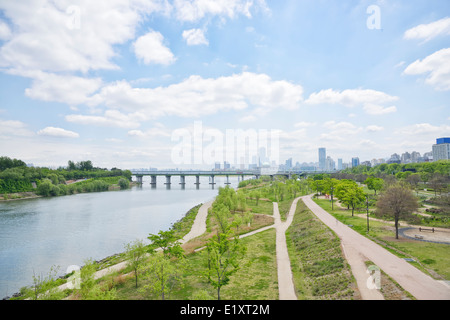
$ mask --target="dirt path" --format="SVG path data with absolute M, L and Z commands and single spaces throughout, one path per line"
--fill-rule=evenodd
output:
M 363 265 L 364 260 L 370 260 L 393 279 L 407 291 L 417 299 L 422 300 L 450 300 L 450 287 L 443 283 L 433 279 L 416 268 L 403 259 L 399 258 L 377 244 L 356 232 L 333 217 L 313 201 L 310 195 L 302 198 L 305 203 L 312 212 L 338 235 L 342 242 L 347 260 L 351 266 L 363 299 L 371 299 L 374 289 L 370 290 L 367 285 L 368 274 Z
M 278 276 L 279 298 L 281 300 L 297 300 L 293 279 L 288 251 L 286 241 L 286 232 L 293 220 L 296 209 L 297 203 L 300 197 L 294 200 L 289 211 L 286 221 L 282 223 L 278 207 L 278 203 L 274 202 L 273 205 L 273 212 L 275 221 L 276 237 L 276 246 L 277 268 Z

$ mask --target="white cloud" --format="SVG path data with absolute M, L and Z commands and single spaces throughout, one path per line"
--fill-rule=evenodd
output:
M 369 89 L 348 89 L 343 91 L 339 91 L 331 89 L 327 89 L 319 92 L 311 94 L 309 98 L 305 102 L 309 104 L 340 104 L 349 107 L 354 107 L 361 104 L 372 103 L 384 103 L 397 100 L 399 97 L 392 96 L 380 91 L 373 90 Z
M 170 49 L 165 46 L 163 42 L 164 38 L 162 34 L 156 31 L 151 31 L 146 34 L 138 38 L 133 44 L 134 51 L 138 59 L 143 61 L 144 64 L 157 64 L 168 65 L 174 63 L 176 59 Z
M 189 29 L 191 30 L 187 30 L 183 31 L 182 35 L 184 40 L 185 40 L 188 45 L 209 45 L 209 41 L 205 38 L 204 31 L 200 29 Z
M 274 81 L 268 75 L 244 72 L 244 73 L 216 78 L 204 78 L 194 75 L 183 81 L 166 87 L 148 88 L 133 88 L 127 81 L 118 81 L 104 87 L 91 99 L 92 106 L 99 105 L 129 113 L 140 113 L 144 118 L 152 119 L 164 116 L 195 117 L 209 115 L 225 111 L 246 109 L 251 106 L 256 108 L 255 112 L 265 112 L 277 108 L 292 110 L 298 108 L 302 98 L 303 89 L 300 85 L 296 85 L 285 81 Z
M 176 17 L 179 20 L 184 21 L 195 22 L 207 16 L 217 16 L 231 19 L 239 15 L 243 15 L 249 18 L 251 17 L 250 8 L 255 7 L 266 9 L 265 2 L 263 1 L 257 1 L 256 7 L 254 1 L 250 0 L 175 0 L 174 5 Z
M 8 25 L 4 22 L 0 20 L 0 40 L 6 40 L 10 39 L 11 35 L 11 31 Z
M 116 110 L 107 110 L 103 116 L 81 115 L 72 114 L 65 117 L 66 121 L 79 124 L 85 125 L 104 126 L 108 127 L 129 128 L 136 128 L 140 126 L 140 121 L 147 120 L 142 114 L 136 113 L 126 115 Z
M 427 123 L 421 123 L 419 124 L 415 124 L 408 126 L 403 127 L 398 129 L 395 133 L 399 134 L 408 135 L 418 136 L 426 134 L 429 134 L 435 136 L 444 135 L 448 135 L 448 132 L 450 132 L 450 127 L 449 125 L 445 125 L 437 126 Z
M 345 136 L 349 136 L 354 135 L 360 133 L 363 129 L 359 127 L 357 127 L 353 124 L 348 122 L 343 121 L 339 122 L 332 120 L 333 121 L 328 121 L 323 124 L 323 127 L 330 130 L 330 131 L 331 132 L 322 134 L 324 138 L 325 137 L 332 139 L 342 140 Z
M 128 135 L 130 136 L 141 137 L 171 137 L 171 133 L 169 133 L 166 129 L 159 127 L 154 127 L 156 128 L 152 128 L 145 131 L 139 130 L 132 130 L 128 131 Z
M 384 128 L 380 126 L 374 125 L 370 125 L 366 127 L 366 130 L 369 132 L 378 132 L 384 130 Z
M 424 39 L 426 42 L 440 35 L 450 35 L 450 18 L 447 17 L 428 24 L 422 24 L 410 29 L 405 32 L 404 37 L 406 39 Z
M 27 88 L 25 91 L 26 96 L 35 99 L 46 101 L 62 102 L 71 105 L 76 105 L 89 102 L 89 96 L 99 89 L 102 84 L 102 80 L 99 78 L 93 78 L 93 79 L 67 75 L 61 75 L 34 70 L 28 70 L 10 69 L 6 73 L 27 77 L 33 79 L 31 88 Z
M 396 112 L 397 110 L 396 106 L 385 107 L 378 105 L 370 103 L 366 104 L 365 104 L 363 108 L 366 112 L 367 114 L 374 115 L 382 115 Z
M 61 128 L 51 127 L 47 127 L 37 132 L 38 135 L 55 137 L 70 138 L 78 138 L 79 134 L 75 132 L 67 130 Z
M 318 124 L 314 122 L 310 122 L 302 121 L 300 122 L 299 122 L 295 124 L 294 123 L 294 127 L 301 128 L 311 127 L 316 125 Z
M 15 136 L 32 136 L 35 134 L 28 129 L 27 130 L 27 125 L 24 123 L 20 121 L 14 120 L 4 120 L 0 119 L 0 137 Z
M 412 75 L 429 74 L 424 83 L 434 86 L 438 90 L 450 90 L 450 48 L 446 48 L 438 51 L 428 56 L 422 60 L 417 60 L 409 65 L 403 72 L 408 75 Z
M 13 35 L 0 49 L 0 67 L 9 68 L 19 68 L 54 72 L 67 71 L 77 71 L 86 72 L 90 70 L 113 69 L 118 67 L 110 60 L 116 56 L 113 46 L 124 43 L 135 37 L 135 29 L 141 21 L 141 15 L 164 10 L 164 5 L 156 1 L 144 1 L 140 0 L 124 1 L 101 0 L 97 1 L 83 0 L 77 1 L 76 5 L 67 0 L 56 1 L 42 0 L 25 0 L 21 1 L 1 1 L 0 9 L 15 27 Z

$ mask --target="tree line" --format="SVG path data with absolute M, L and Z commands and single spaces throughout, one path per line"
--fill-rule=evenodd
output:
M 44 182 L 46 183 L 41 188 L 44 195 L 57 195 L 56 193 L 67 194 L 66 189 L 70 194 L 70 191 L 79 192 L 77 188 L 72 187 L 68 188 L 64 187 L 69 180 L 92 179 L 96 179 L 103 178 L 103 183 L 99 183 L 87 188 L 96 191 L 102 191 L 99 189 L 104 189 L 109 177 L 122 177 L 126 180 L 131 181 L 131 171 L 114 168 L 110 169 L 94 167 L 91 160 L 76 162 L 68 161 L 68 167 L 60 167 L 57 169 L 52 169 L 45 167 L 28 167 L 24 161 L 3 156 L 0 159 L 0 194 L 37 191 L 35 190 Z M 61 189 L 60 193 L 55 187 Z M 55 186 L 51 192 L 52 186 Z

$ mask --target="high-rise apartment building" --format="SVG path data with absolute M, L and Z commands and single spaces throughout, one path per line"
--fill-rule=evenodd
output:
M 436 144 L 433 145 L 432 148 L 433 161 L 444 160 L 449 160 L 450 158 L 450 138 L 446 137 L 448 138 L 440 138 L 436 140 Z
M 326 148 L 319 148 L 319 168 L 320 170 L 324 170 L 325 169 L 326 155 Z
M 353 157 L 352 160 L 352 167 L 355 167 L 359 165 L 360 163 L 359 157 Z

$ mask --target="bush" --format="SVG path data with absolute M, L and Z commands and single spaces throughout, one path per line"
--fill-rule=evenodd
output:
M 128 180 L 124 178 L 120 178 L 122 179 L 119 179 L 118 184 L 122 190 L 125 189 L 129 188 L 130 184 Z
M 38 185 L 37 190 L 37 194 L 46 197 L 50 196 L 52 191 L 52 187 L 54 186 L 50 180 L 49 179 L 45 179 Z

